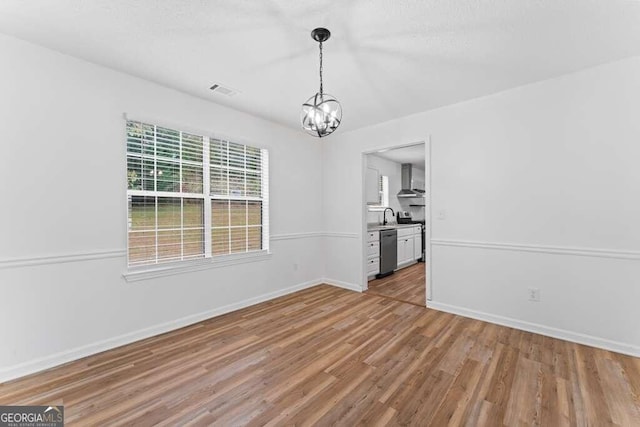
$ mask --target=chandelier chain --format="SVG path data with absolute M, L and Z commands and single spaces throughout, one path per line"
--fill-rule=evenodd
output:
M 319 52 L 320 65 L 319 69 L 320 85 L 320 95 L 323 95 L 323 43 L 319 42 Z

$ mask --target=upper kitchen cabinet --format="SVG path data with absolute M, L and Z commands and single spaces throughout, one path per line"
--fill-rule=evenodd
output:
M 369 167 L 368 166 L 366 170 L 365 183 L 365 193 L 366 201 L 367 205 L 380 205 L 381 200 L 380 199 L 379 170 Z

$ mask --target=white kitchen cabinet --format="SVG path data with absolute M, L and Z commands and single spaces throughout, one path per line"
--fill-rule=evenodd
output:
M 380 272 L 380 242 L 379 231 L 372 231 L 367 233 L 367 259 L 366 261 L 367 275 L 370 281 L 374 276 Z
M 397 246 L 397 267 L 399 268 L 405 263 L 406 253 L 406 249 L 405 249 L 407 245 L 406 241 L 408 241 L 404 237 L 402 238 L 398 237 Z
M 408 234 L 402 235 L 398 234 L 397 251 L 397 264 L 398 268 L 403 266 L 414 261 L 414 238 L 413 234 Z
M 405 257 L 405 263 L 410 263 L 414 261 L 414 240 L 413 236 L 406 238 Z
M 379 257 L 377 258 L 368 258 L 367 261 L 367 275 L 369 279 L 370 280 L 374 278 L 379 272 Z
M 414 227 L 413 231 L 414 243 L 414 254 L 413 259 L 418 260 L 422 258 L 422 241 L 423 235 L 421 227 L 417 226 L 419 227 Z
M 368 257 L 373 256 L 379 256 L 380 252 L 379 251 L 380 247 L 379 246 L 379 241 L 376 241 L 372 242 L 368 242 L 367 245 L 367 255 Z
M 413 235 L 414 233 L 414 227 L 412 226 L 405 226 L 397 229 L 397 234 L 398 238 L 408 237 Z

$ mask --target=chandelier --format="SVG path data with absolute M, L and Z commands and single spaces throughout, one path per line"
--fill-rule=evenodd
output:
M 303 129 L 309 134 L 320 138 L 329 135 L 335 131 L 340 124 L 342 117 L 342 107 L 336 98 L 331 95 L 324 93 L 323 88 L 323 43 L 330 38 L 330 30 L 323 28 L 317 28 L 312 31 L 311 35 L 313 39 L 319 42 L 319 65 L 320 91 L 308 99 L 302 106 L 301 119 Z

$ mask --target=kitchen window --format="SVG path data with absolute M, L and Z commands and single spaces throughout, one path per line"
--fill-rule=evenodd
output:
M 381 212 L 390 206 L 389 203 L 389 185 L 388 176 L 380 175 L 377 182 L 378 196 L 379 204 L 368 205 L 368 212 Z
M 156 265 L 192 260 L 223 259 L 244 254 L 254 254 L 268 251 L 268 150 L 236 142 L 142 122 L 127 120 L 127 135 L 128 261 L 129 267 Z

